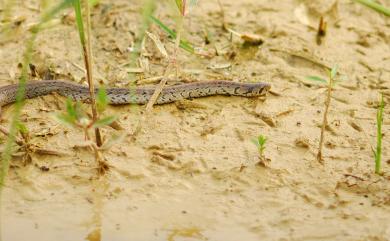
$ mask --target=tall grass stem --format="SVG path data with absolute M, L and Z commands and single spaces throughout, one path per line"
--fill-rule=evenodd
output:
M 381 165 L 382 145 L 382 127 L 383 119 L 384 103 L 383 94 L 381 94 L 381 98 L 380 105 L 378 108 L 377 115 L 377 145 L 375 155 L 375 173 L 377 174 L 381 174 Z

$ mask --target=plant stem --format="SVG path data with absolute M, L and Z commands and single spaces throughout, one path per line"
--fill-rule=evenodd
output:
M 98 115 L 96 105 L 96 101 L 95 90 L 92 73 L 92 59 L 91 40 L 90 27 L 91 29 L 90 19 L 89 0 L 84 0 L 85 7 L 87 18 L 86 24 L 87 32 L 87 41 L 85 40 L 85 36 L 82 18 L 80 1 L 75 1 L 74 7 L 76 12 L 77 22 L 79 30 L 80 40 L 82 46 L 85 66 L 86 68 L 86 72 L 91 100 L 92 118 L 94 122 L 98 119 Z M 102 141 L 99 128 L 95 128 L 96 145 L 100 146 L 102 145 Z
M 327 116 L 330 104 L 332 87 L 333 85 L 333 79 L 331 75 L 331 73 L 329 73 L 329 80 L 327 93 L 327 97 L 325 103 L 325 109 L 323 117 L 323 121 L 321 129 L 321 133 L 320 137 L 319 148 L 317 156 L 317 160 L 321 163 L 323 163 L 322 154 L 322 150 L 324 138 L 324 134 L 327 123 Z
M 89 2 L 90 1 L 85 1 L 86 6 L 87 22 L 86 21 L 87 27 L 87 34 L 88 58 L 90 62 L 90 63 L 87 70 L 87 75 L 89 72 L 88 83 L 89 81 L 89 86 L 91 97 L 93 119 L 95 122 L 98 118 L 98 114 L 96 105 L 95 90 L 93 82 L 92 74 L 93 74 L 92 68 L 93 60 L 92 56 L 91 33 L 90 9 Z M 95 128 L 95 133 L 97 146 L 101 146 L 102 144 L 102 140 L 99 128 Z
M 375 154 L 375 172 L 376 174 L 380 174 L 381 172 L 381 162 L 382 142 L 382 130 L 383 112 L 384 106 L 383 93 L 381 96 L 381 100 L 379 108 L 377 114 L 377 146 Z

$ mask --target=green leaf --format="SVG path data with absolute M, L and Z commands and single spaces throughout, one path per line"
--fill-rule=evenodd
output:
M 75 119 L 70 116 L 66 114 L 61 114 L 63 113 L 55 115 L 55 119 L 61 123 L 68 126 L 73 127 L 74 127 L 75 123 Z
M 267 140 L 265 136 L 261 135 L 259 136 L 258 137 L 258 142 L 260 146 L 264 146 Z
M 333 80 L 334 79 L 336 75 L 338 70 L 338 66 L 336 65 L 331 69 L 330 76 Z
M 22 132 L 24 134 L 28 134 L 29 130 L 28 132 L 28 129 L 25 124 L 19 121 L 18 120 L 17 127 L 21 133 Z
M 321 82 L 326 84 L 327 82 L 327 81 L 317 76 L 306 76 L 306 79 L 314 81 Z
M 106 126 L 110 124 L 115 121 L 117 117 L 115 116 L 106 116 L 108 117 L 104 117 L 96 121 L 92 126 L 94 128 L 98 128 L 104 126 Z
M 97 95 L 96 103 L 97 105 L 97 111 L 100 113 L 102 113 L 106 108 L 108 104 L 108 99 L 106 91 L 104 88 L 99 88 Z
M 255 144 L 259 149 L 260 145 L 258 141 L 258 139 L 254 138 L 250 140 L 252 141 L 251 142 Z
M 77 113 L 75 108 L 73 104 L 71 99 L 69 97 L 66 101 L 66 110 L 67 114 L 69 117 L 69 118 L 74 120 L 74 122 L 77 118 Z
M 390 8 L 388 8 L 375 2 L 371 0 L 355 0 L 355 1 L 365 5 L 377 11 L 378 12 L 385 14 L 385 15 L 390 16 Z
M 85 39 L 85 35 L 83 21 L 81 10 L 81 5 L 80 0 L 73 0 L 73 6 L 75 11 L 77 27 L 78 27 L 80 41 L 83 47 L 84 46 L 85 46 L 86 41 Z
M 152 21 L 168 34 L 171 38 L 175 39 L 176 37 L 176 33 L 164 24 L 158 19 L 151 15 L 150 17 Z M 181 39 L 180 42 L 180 47 L 190 53 L 194 54 L 195 52 L 194 48 L 191 43 L 183 39 Z

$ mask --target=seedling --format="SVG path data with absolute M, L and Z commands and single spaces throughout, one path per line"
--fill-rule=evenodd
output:
M 264 155 L 265 145 L 267 141 L 267 138 L 265 136 L 261 135 L 260 134 L 257 138 L 252 140 L 252 141 L 256 146 L 258 149 L 259 154 L 261 158 L 264 158 Z
M 66 112 L 64 113 L 58 114 L 55 116 L 58 121 L 63 124 L 69 127 L 83 131 L 85 139 L 87 146 L 91 147 L 94 152 L 95 158 L 99 165 L 98 169 L 100 174 L 103 174 L 108 168 L 107 164 L 103 160 L 100 154 L 100 150 L 107 149 L 120 139 L 116 136 L 113 136 L 100 146 L 97 145 L 97 143 L 91 141 L 90 134 L 90 130 L 100 128 L 111 124 L 116 120 L 116 116 L 108 116 L 100 117 L 97 119 L 89 118 L 79 102 L 73 103 L 69 97 L 66 102 Z M 96 100 L 97 110 L 101 115 L 108 104 L 107 96 L 104 89 L 99 89 Z
M 328 73 L 328 81 L 320 77 L 316 76 L 308 76 L 307 79 L 325 84 L 327 84 L 327 95 L 325 103 L 325 108 L 321 130 L 320 140 L 319 145 L 319 149 L 317 155 L 317 160 L 321 163 L 323 163 L 322 154 L 322 149 L 323 145 L 325 128 L 327 124 L 327 117 L 330 104 L 332 89 L 332 88 L 337 81 L 336 82 L 335 77 L 337 74 L 337 70 L 338 68 L 336 64 Z
M 377 174 L 381 174 L 381 164 L 382 144 L 382 127 L 383 119 L 384 103 L 383 94 L 381 94 L 381 99 L 380 104 L 377 111 L 377 141 L 376 152 L 374 149 L 373 151 L 375 159 L 375 173 Z
M 68 98 L 66 102 L 66 112 L 56 115 L 56 119 L 60 122 L 68 126 L 73 128 L 80 129 L 84 132 L 85 139 L 90 140 L 89 130 L 92 129 L 102 127 L 110 124 L 115 121 L 116 117 L 114 116 L 107 116 L 94 120 L 95 119 L 90 119 L 86 113 L 82 108 L 81 104 L 79 102 L 73 103 L 71 99 Z M 96 100 L 97 110 L 102 114 L 108 104 L 107 96 L 104 89 L 99 89 Z

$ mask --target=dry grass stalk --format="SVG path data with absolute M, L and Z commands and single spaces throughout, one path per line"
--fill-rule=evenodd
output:
M 84 59 L 87 72 L 87 76 L 90 94 L 91 96 L 91 102 L 92 116 L 94 122 L 98 119 L 98 114 L 96 106 L 95 89 L 93 81 L 92 60 L 91 38 L 91 34 L 90 11 L 89 2 L 85 0 L 84 1 L 87 18 L 86 24 L 87 32 L 87 41 L 85 45 L 85 42 L 83 43 Z M 97 146 L 101 146 L 102 144 L 102 140 L 99 128 L 95 128 L 95 134 Z
M 327 124 L 327 117 L 331 99 L 332 88 L 333 84 L 333 77 L 329 78 L 329 79 L 327 91 L 327 97 L 325 103 L 325 110 L 324 112 L 320 138 L 319 147 L 317 155 L 317 160 L 321 163 L 323 163 L 322 152 L 323 144 L 324 140 L 324 136 L 325 128 Z

